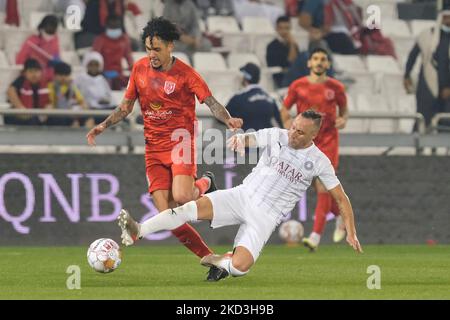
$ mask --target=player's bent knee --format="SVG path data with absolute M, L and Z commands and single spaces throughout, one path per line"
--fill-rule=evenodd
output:
M 173 195 L 174 201 L 180 205 L 182 205 L 193 200 L 193 194 L 188 192 L 174 192 Z

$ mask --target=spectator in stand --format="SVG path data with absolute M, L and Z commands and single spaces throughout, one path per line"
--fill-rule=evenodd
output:
M 27 59 L 24 64 L 24 68 L 21 75 L 11 84 L 7 91 L 8 99 L 14 109 L 50 108 L 49 91 L 43 73 L 41 64 L 36 59 Z M 31 116 L 25 115 L 16 116 L 4 116 L 5 124 L 26 125 L 40 125 L 46 123 L 46 117 Z
M 417 111 L 423 115 L 427 126 L 429 126 L 434 115 L 440 112 L 450 112 L 450 70 L 449 59 L 450 51 L 449 47 L 450 39 L 450 8 L 441 12 L 438 16 L 436 26 L 432 28 L 422 31 L 409 55 L 406 65 L 404 79 L 405 89 L 409 92 L 413 92 L 413 83 L 410 75 L 419 54 L 421 54 L 422 60 L 422 64 L 419 76 L 416 93 Z
M 115 107 L 115 105 L 112 100 L 112 93 L 108 83 L 102 74 L 104 62 L 103 63 L 103 58 L 100 53 L 92 51 L 94 52 L 87 52 L 84 56 L 83 61 L 83 65 L 85 68 L 85 73 L 79 75 L 75 80 L 75 84 L 79 89 L 85 100 L 89 108 L 98 110 L 101 109 L 111 109 Z M 104 117 L 95 118 L 96 123 L 99 123 L 104 120 Z
M 123 31 L 120 17 L 112 15 L 108 17 L 105 32 L 95 39 L 92 49 L 98 52 L 103 56 L 104 62 L 104 74 L 109 81 L 110 85 L 113 90 L 120 90 L 126 87 L 128 80 L 128 76 L 124 75 L 122 64 L 123 57 L 127 62 L 130 70 L 132 69 L 133 61 L 131 50 L 130 39 Z
M 352 0 L 331 0 L 324 6 L 324 30 L 326 35 L 325 38 L 330 48 L 334 53 L 343 54 L 358 54 L 362 45 L 361 41 L 362 21 L 361 12 L 359 7 L 354 4 Z
M 267 46 L 266 55 L 267 65 L 270 67 L 282 67 L 282 72 L 273 75 L 274 82 L 278 88 L 282 87 L 283 77 L 288 71 L 294 61 L 296 60 L 299 53 L 299 48 L 291 32 L 291 25 L 290 18 L 286 16 L 282 16 L 277 19 L 276 26 L 277 37 Z
M 52 15 L 46 15 L 38 26 L 38 35 L 33 35 L 27 38 L 25 41 L 16 57 L 16 64 L 23 64 L 26 60 L 31 58 L 37 60 L 40 64 L 43 70 L 45 80 L 50 82 L 53 78 L 53 65 L 59 61 L 60 54 L 59 41 L 57 34 L 58 20 L 56 16 Z
M 186 53 L 190 56 L 197 51 L 210 51 L 212 46 L 211 42 L 207 38 L 202 35 L 199 24 L 199 19 L 200 19 L 197 8 L 191 0 L 165 0 L 164 3 L 165 4 L 163 14 L 165 18 L 177 24 L 181 33 L 180 41 L 176 41 L 175 44 L 176 50 Z
M 96 37 L 104 33 L 107 26 L 107 21 L 109 16 L 115 16 L 119 17 L 121 26 L 123 32 L 126 32 L 124 28 L 124 17 L 127 10 L 128 10 L 135 16 L 141 14 L 139 7 L 131 1 L 123 0 L 87 0 L 86 5 L 84 15 L 81 23 L 82 31 L 75 34 L 75 46 L 77 49 L 82 48 L 91 47 Z
M 54 109 L 67 109 L 78 110 L 82 109 L 87 110 L 87 106 L 81 93 L 72 80 L 71 73 L 72 71 L 70 65 L 62 62 L 55 65 L 55 77 L 53 82 L 49 83 L 48 87 L 49 91 L 50 103 Z M 80 122 L 85 122 L 77 118 L 69 117 L 53 117 L 48 120 L 49 125 L 60 125 L 65 126 L 80 127 Z M 94 123 L 93 119 L 89 118 L 86 124 L 87 127 L 92 127 Z
M 260 78 L 260 70 L 258 66 L 252 63 L 248 63 L 240 69 L 243 76 L 242 84 L 243 89 L 231 98 L 227 105 L 227 109 L 232 117 L 242 118 L 244 123 L 242 128 L 244 131 L 251 129 L 257 130 L 274 127 L 274 119 L 279 127 L 283 127 L 278 106 L 275 101 L 262 87 L 258 85 Z
M 329 47 L 334 53 L 345 54 L 362 54 L 389 55 L 396 58 L 395 50 L 391 39 L 384 37 L 379 29 L 370 29 L 364 26 L 362 18 L 362 13 L 361 8 L 354 4 L 353 0 L 329 0 L 324 8 L 324 22 L 325 38 Z

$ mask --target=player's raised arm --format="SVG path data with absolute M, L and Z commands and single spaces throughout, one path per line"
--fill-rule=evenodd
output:
M 329 191 L 332 196 L 336 202 L 339 208 L 340 214 L 341 214 L 345 224 L 347 233 L 347 241 L 356 251 L 361 253 L 362 249 L 356 234 L 356 229 L 355 227 L 353 210 L 349 199 L 341 185 L 340 184 Z
M 284 105 L 283 104 L 280 110 L 280 114 L 283 125 L 283 126 L 285 129 L 289 129 L 292 123 L 292 118 L 286 106 Z
M 225 107 L 221 104 L 212 96 L 208 97 L 204 101 L 208 106 L 215 117 L 217 119 L 227 125 L 228 128 L 234 130 L 241 128 L 243 123 L 243 120 L 239 118 L 235 118 L 231 117 L 231 116 Z
M 114 111 L 111 115 L 110 115 L 101 123 L 90 130 L 86 136 L 89 146 L 95 146 L 95 138 L 100 134 L 107 128 L 123 120 L 132 112 L 135 101 L 134 99 L 132 100 L 124 98 L 118 107 Z

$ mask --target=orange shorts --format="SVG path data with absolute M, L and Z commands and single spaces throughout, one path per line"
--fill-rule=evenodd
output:
M 195 160 L 195 147 L 191 147 L 191 153 L 185 157 L 182 155 L 173 155 L 171 151 L 157 152 L 149 150 L 151 149 L 147 144 L 145 153 L 146 169 L 146 174 L 148 185 L 148 191 L 151 193 L 157 190 L 171 190 L 172 186 L 173 178 L 178 175 L 187 175 L 196 178 L 197 170 L 197 166 Z

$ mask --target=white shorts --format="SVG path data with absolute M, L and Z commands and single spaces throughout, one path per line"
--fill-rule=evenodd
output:
M 251 252 L 255 262 L 269 238 L 278 224 L 277 219 L 252 203 L 248 197 L 245 187 L 241 185 L 234 188 L 224 190 L 220 190 L 204 195 L 211 200 L 213 208 L 213 218 L 211 222 L 211 228 L 217 228 L 232 225 L 241 225 L 235 238 L 234 247 L 242 246 Z

